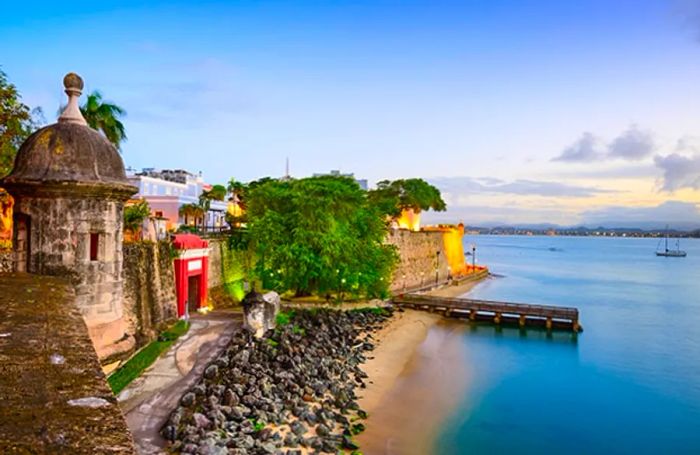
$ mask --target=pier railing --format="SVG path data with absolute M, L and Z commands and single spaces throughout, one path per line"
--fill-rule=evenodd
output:
M 471 320 L 490 320 L 496 324 L 500 324 L 504 322 L 517 322 L 520 326 L 531 325 L 543 325 L 548 329 L 565 326 L 571 328 L 575 331 L 581 331 L 579 320 L 579 312 L 577 308 L 546 305 L 542 305 L 463 298 L 440 297 L 421 294 L 401 294 L 393 297 L 393 303 L 398 306 L 403 306 L 432 311 L 443 311 L 447 316 L 462 317 L 467 317 Z

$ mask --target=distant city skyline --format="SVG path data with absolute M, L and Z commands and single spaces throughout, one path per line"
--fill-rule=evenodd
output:
M 284 175 L 287 156 L 296 178 L 338 168 L 372 184 L 383 179 L 422 177 L 441 188 L 449 208 L 447 213 L 425 215 L 426 221 L 520 224 L 549 222 L 561 225 L 624 223 L 700 223 L 700 3 L 681 0 L 554 2 L 547 1 L 439 2 L 258 2 L 104 1 L 96 3 L 78 0 L 67 4 L 46 1 L 5 4 L 0 22 L 0 42 L 4 42 L 0 65 L 30 107 L 42 107 L 50 123 L 63 99 L 61 79 L 66 72 L 77 71 L 86 81 L 86 91 L 99 89 L 107 99 L 125 107 L 128 141 L 122 146 L 125 165 L 135 167 L 180 168 L 202 173 L 211 183 Z

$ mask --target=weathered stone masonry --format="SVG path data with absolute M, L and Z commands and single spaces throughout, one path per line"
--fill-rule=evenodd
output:
M 136 337 L 137 346 L 141 346 L 154 339 L 163 327 L 175 321 L 177 314 L 174 271 L 173 267 L 172 246 L 166 241 L 155 243 L 149 242 L 125 243 L 123 247 L 124 263 L 123 271 L 124 279 L 123 299 L 124 317 L 128 332 Z
M 435 283 L 437 269 L 439 283 L 446 282 L 449 272 L 443 237 L 443 233 L 438 231 L 411 231 L 402 229 L 391 231 L 386 242 L 397 247 L 399 255 L 399 263 L 393 277 L 391 290 L 398 293 L 404 289 L 408 290 Z
M 14 270 L 13 263 L 12 253 L 10 251 L 6 251 L 0 250 L 0 273 L 6 272 L 10 272 Z

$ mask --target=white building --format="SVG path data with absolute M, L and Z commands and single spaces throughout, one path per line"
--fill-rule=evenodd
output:
M 335 176 L 346 177 L 354 179 L 363 190 L 368 191 L 368 183 L 367 179 L 356 179 L 353 173 L 342 173 L 338 170 L 332 170 L 328 173 L 314 173 L 312 177 L 331 176 Z
M 139 189 L 138 193 L 133 197 L 145 199 L 151 208 L 152 216 L 165 219 L 167 230 L 175 229 L 186 221 L 188 225 L 193 225 L 195 220 L 191 217 L 186 220 L 179 213 L 180 207 L 187 204 L 198 203 L 202 191 L 211 189 L 211 185 L 204 183 L 201 173 L 196 175 L 184 170 L 164 170 L 158 171 L 152 168 L 146 168 L 140 172 L 128 176 L 128 181 Z M 205 215 L 203 220 L 198 220 L 197 225 L 206 228 L 218 229 L 226 226 L 225 217 L 229 202 L 225 201 L 211 201 L 210 209 Z

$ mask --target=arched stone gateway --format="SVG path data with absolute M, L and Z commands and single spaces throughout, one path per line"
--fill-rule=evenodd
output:
M 80 112 L 78 102 L 83 86 L 83 80 L 73 72 L 64 77 L 65 92 L 70 100 L 56 123 L 38 130 L 25 141 L 18 152 L 13 171 L 0 183 L 15 199 L 14 216 L 15 234 L 14 238 L 15 270 L 35 274 L 68 276 L 75 287 L 77 304 L 83 315 L 99 357 L 104 359 L 134 347 L 133 337 L 127 336 L 122 315 L 122 250 L 124 202 L 138 190 L 127 182 L 123 162 L 117 150 L 103 135 L 89 127 Z

